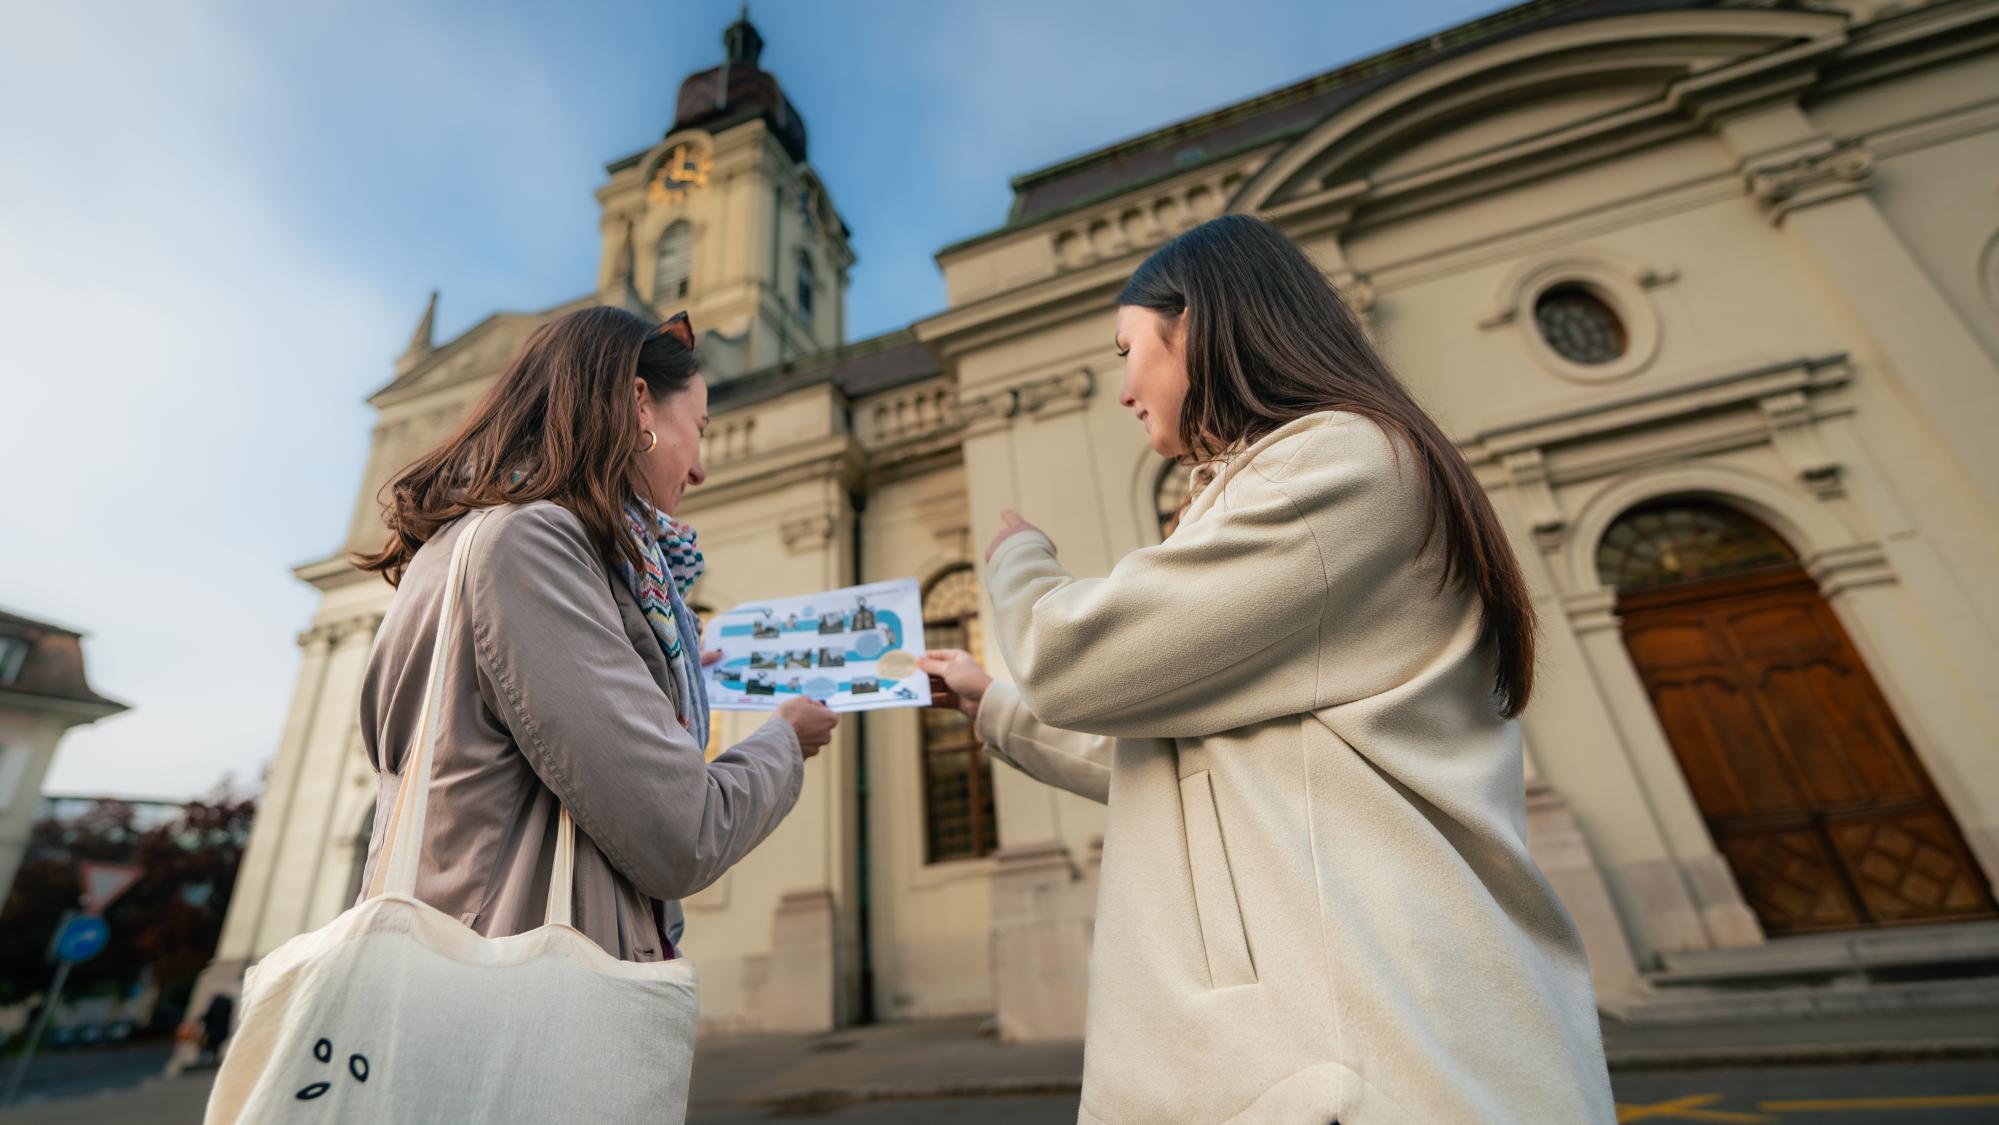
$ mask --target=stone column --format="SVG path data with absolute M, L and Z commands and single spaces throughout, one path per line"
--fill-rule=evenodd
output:
M 300 634 L 296 641 L 304 653 L 278 752 L 270 768 L 246 849 L 241 861 L 214 957 L 198 978 L 190 998 L 189 1013 L 198 1015 L 217 992 L 239 997 L 243 973 L 259 952 L 253 943 L 259 932 L 296 792 L 301 783 L 304 743 L 318 709 L 328 659 L 335 643 L 336 630 L 322 624 Z M 197 1050 L 189 1044 L 178 1044 L 168 1064 L 168 1073 L 177 1073 L 195 1060 Z
M 1006 1040 L 1078 1039 L 1083 1036 L 1088 963 L 1094 920 L 1095 884 L 1072 864 L 1067 848 L 1056 840 L 1000 849 L 992 882 L 992 939 L 995 1009 L 1001 1037 Z
M 1598 1007 L 1616 1014 L 1647 991 L 1621 920 L 1582 831 L 1564 798 L 1547 782 L 1531 780 L 1526 791 L 1529 849 L 1582 932 Z
M 1714 120 L 1714 131 L 1736 155 L 1752 196 L 1816 271 L 1846 322 L 1863 334 L 1991 508 L 1999 506 L 1999 410 L 1999 369 L 1868 194 L 1876 158 L 1859 143 L 1837 143 L 1821 131 L 1795 103 L 1786 101 Z
M 1009 1040 L 1081 1038 L 1090 946 L 1095 910 L 1095 883 L 1085 877 L 1071 854 L 1086 847 L 1080 833 L 1089 823 L 1076 811 L 1081 799 L 1046 786 L 1006 766 L 994 767 L 994 785 L 1001 846 L 992 879 L 992 937 L 995 1009 L 1001 1035 Z M 1081 574 L 1106 573 L 1114 561 L 1114 549 L 1097 506 L 1073 503 L 1078 490 L 1097 480 L 1087 408 L 1096 379 L 1088 369 L 1070 368 L 963 392 L 959 407 L 966 420 L 965 463 L 976 542 L 1004 508 L 1014 507 L 1040 521 L 1061 546 L 1065 563 Z M 984 661 L 998 674 L 1005 674 L 994 630 L 988 630 Z

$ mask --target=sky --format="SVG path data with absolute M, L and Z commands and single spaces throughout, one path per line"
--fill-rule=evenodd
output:
M 317 596 L 290 569 L 333 553 L 353 510 L 373 418 L 364 398 L 387 381 L 433 287 L 441 291 L 437 338 L 448 339 L 496 310 L 540 310 L 590 291 L 598 259 L 596 188 L 609 161 L 646 148 L 667 130 L 680 80 L 718 62 L 736 3 L 580 0 L 557 4 L 270 0 L 0 4 L 0 607 L 82 631 L 92 686 L 133 709 L 66 736 L 44 791 L 187 798 L 230 779 L 254 787 L 275 753 Z M 758 0 L 750 14 L 767 42 L 761 65 L 776 75 L 809 126 L 810 159 L 854 234 L 849 339 L 898 328 L 944 307 L 935 249 L 1003 223 L 1011 176 L 1251 96 L 1469 18 L 1496 5 L 1464 0 L 1240 0 L 1060 1 Z

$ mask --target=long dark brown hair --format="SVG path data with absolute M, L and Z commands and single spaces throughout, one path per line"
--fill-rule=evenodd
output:
M 1185 314 L 1185 356 L 1189 383 L 1179 423 L 1181 441 L 1195 462 L 1216 460 L 1303 416 L 1336 409 L 1366 417 L 1413 453 L 1425 473 L 1427 510 L 1424 546 L 1441 530 L 1445 556 L 1443 582 L 1473 589 L 1482 602 L 1482 638 L 1496 656 L 1495 696 L 1505 717 L 1514 718 L 1528 705 L 1534 676 L 1536 621 L 1520 566 L 1487 496 L 1460 451 L 1390 371 L 1337 291 L 1299 248 L 1270 224 L 1245 215 L 1227 215 L 1195 227 L 1155 251 L 1135 270 L 1116 303 L 1145 308 L 1171 321 Z
M 353 556 L 353 564 L 398 584 L 413 555 L 441 528 L 472 509 L 549 499 L 570 510 L 583 522 L 608 560 L 616 552 L 638 566 L 637 548 L 625 532 L 624 505 L 644 493 L 636 461 L 642 445 L 632 378 L 643 378 L 656 401 L 687 387 L 699 372 L 698 358 L 684 343 L 631 313 L 607 306 L 572 311 L 534 330 L 506 370 L 455 434 L 403 471 L 385 488 L 384 519 L 390 534 L 381 551 Z

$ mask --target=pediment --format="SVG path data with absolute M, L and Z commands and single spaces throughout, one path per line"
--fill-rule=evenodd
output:
M 383 409 L 472 381 L 491 378 L 503 371 L 532 330 L 575 306 L 566 305 L 538 313 L 495 313 L 458 336 L 432 350 L 406 372 L 370 396 L 369 403 Z
M 1341 108 L 1269 161 L 1230 202 L 1233 210 L 1267 212 L 1286 209 L 1330 192 L 1346 198 L 1393 193 L 1400 185 L 1433 182 L 1598 137 L 1669 121 L 1683 129 L 1701 88 L 1719 74 L 1809 65 L 1816 52 L 1796 48 L 1816 42 L 1829 50 L 1844 40 L 1844 22 L 1839 16 L 1799 11 L 1708 9 L 1614 15 L 1535 30 L 1448 56 L 1389 82 Z

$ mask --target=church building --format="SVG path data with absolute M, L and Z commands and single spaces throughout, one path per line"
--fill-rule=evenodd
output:
M 1999 1 L 1534 0 L 1020 176 L 1003 223 L 938 251 L 948 307 L 895 333 L 848 342 L 842 300 L 855 259 L 836 201 L 809 164 L 808 134 L 746 19 L 726 29 L 724 62 L 686 79 L 666 133 L 605 169 L 595 287 L 555 309 L 493 314 L 453 340 L 434 340 L 429 313 L 376 395 L 372 454 L 343 532 L 328 513 L 329 556 L 296 572 L 322 596 L 221 944 L 195 1005 L 287 938 L 326 923 L 355 899 L 376 793 L 357 727 L 358 685 L 391 588 L 347 561 L 383 538 L 377 491 L 455 425 L 538 324 L 577 307 L 612 303 L 651 318 L 689 310 L 713 386 L 706 482 L 684 506 L 709 558 L 702 609 L 915 575 L 923 585 L 927 640 L 1000 658 L 982 626 L 981 547 L 1008 506 L 1047 527 L 1071 569 L 1087 576 L 1167 534 L 1186 484 L 1119 407 L 1112 299 L 1133 268 L 1166 238 L 1225 211 L 1262 215 L 1302 243 L 1367 322 L 1391 363 L 1471 459 L 1524 561 L 1544 631 L 1537 697 L 1524 717 L 1530 845 L 1584 931 L 1602 1011 L 1632 1022 L 1939 1006 L 1998 998 L 1999 910 L 1999 101 Z M 809 770 L 801 803 L 764 846 L 685 906 L 707 1029 L 827 1030 L 862 1021 L 991 1014 L 1014 1040 L 1080 1035 L 1104 811 L 991 762 L 955 711 L 852 714 Z M 711 754 L 762 717 L 724 715 Z

